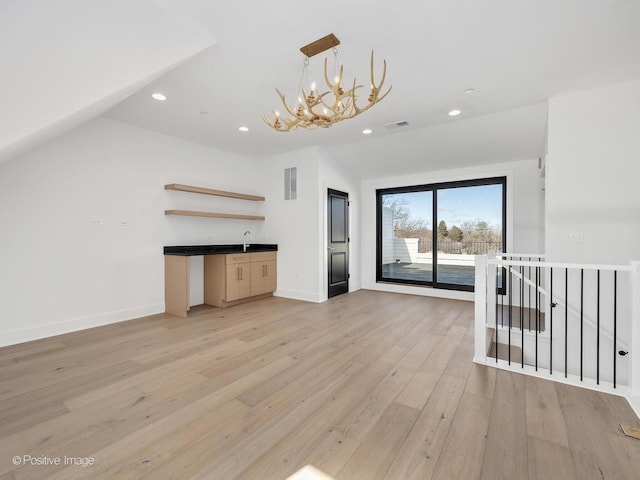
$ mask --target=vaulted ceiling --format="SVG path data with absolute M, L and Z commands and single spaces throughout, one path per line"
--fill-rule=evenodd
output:
M 546 101 L 550 97 L 640 77 L 640 2 L 621 0 L 454 0 L 397 1 L 379 5 L 361 0 L 312 2 L 293 0 L 270 2 L 213 2 L 205 0 L 104 0 L 99 2 L 11 0 L 0 3 L 0 61 L 6 74 L 0 77 L 5 96 L 0 114 L 0 160 L 11 158 L 97 114 L 255 159 L 312 146 L 321 146 L 357 170 L 367 169 L 367 176 L 388 173 L 390 162 L 409 170 L 536 157 L 543 154 L 546 125 Z M 323 130 L 275 133 L 259 117 L 281 108 L 275 87 L 295 95 L 303 59 L 298 47 L 332 32 L 342 41 L 338 49 L 347 82 L 354 77 L 367 84 L 370 52 L 375 49 L 377 75 L 385 58 L 388 65 L 387 83 L 394 89 L 383 102 L 356 118 Z M 152 99 L 150 93 L 160 91 L 168 97 L 163 103 Z M 311 73 L 320 80 L 321 69 L 312 58 Z M 407 127 L 388 129 L 383 125 L 405 120 Z M 457 118 L 446 115 L 453 108 L 463 111 Z M 249 126 L 249 133 L 238 132 L 238 126 Z M 366 137 L 361 132 L 365 127 L 374 131 Z

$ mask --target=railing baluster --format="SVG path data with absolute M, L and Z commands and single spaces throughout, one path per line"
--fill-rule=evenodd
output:
M 509 290 L 508 294 L 509 298 L 509 325 L 508 336 L 509 334 L 508 343 L 508 364 L 511 365 L 511 337 L 512 315 L 512 307 L 513 309 L 512 300 L 512 289 L 513 285 L 512 272 L 512 267 L 510 264 L 508 268 L 509 272 Z
M 532 285 L 528 284 L 528 326 L 529 332 L 531 329 L 531 286 Z M 528 269 L 528 278 L 530 281 L 531 277 L 531 266 L 529 266 Z
M 584 295 L 584 269 L 581 269 L 580 294 L 580 381 L 583 381 L 583 341 L 584 319 L 583 311 Z
M 538 369 L 538 343 L 539 321 L 539 305 L 538 301 L 539 297 L 538 293 L 539 289 L 539 267 L 535 267 L 536 281 L 535 283 L 536 289 L 535 308 L 536 306 L 535 314 L 536 312 L 535 319 L 536 323 L 535 328 L 535 371 L 539 370 Z
M 564 375 L 567 379 L 568 365 L 568 302 L 568 268 L 565 268 L 565 325 L 564 348 Z
M 521 266 L 520 269 L 521 282 L 520 295 L 520 313 L 519 317 L 520 319 L 519 326 L 522 331 L 524 328 L 524 287 L 525 283 L 524 270 L 524 266 Z
M 596 382 L 599 386 L 600 380 L 600 271 L 598 268 L 597 273 L 597 314 L 596 312 L 597 320 L 597 329 L 596 333 L 597 339 L 596 344 Z
M 616 388 L 617 382 L 617 344 L 617 270 L 614 270 L 614 302 L 613 325 L 613 388 Z
M 553 373 L 553 330 L 553 307 L 554 309 L 553 300 L 553 267 L 550 267 L 550 275 L 549 304 L 549 321 L 550 325 L 549 348 L 549 361 L 550 359 L 549 368 L 549 372 L 551 376 Z
M 498 307 L 498 297 L 501 292 L 501 286 L 498 286 L 499 274 L 498 272 L 502 270 L 498 265 L 496 269 L 496 286 L 497 290 L 496 295 L 496 307 L 495 330 L 495 360 L 498 364 Z M 499 311 L 502 313 L 502 310 Z

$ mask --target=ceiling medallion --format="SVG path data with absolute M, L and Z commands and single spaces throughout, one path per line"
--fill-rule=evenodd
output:
M 280 91 L 276 89 L 288 116 L 281 116 L 279 111 L 274 111 L 272 122 L 266 116 L 262 117 L 267 125 L 280 132 L 285 132 L 299 128 L 314 129 L 319 127 L 327 128 L 337 122 L 353 118 L 367 110 L 383 99 L 391 90 L 391 86 L 382 94 L 380 94 L 386 77 L 386 60 L 383 60 L 383 69 L 380 83 L 376 85 L 374 77 L 374 53 L 371 51 L 370 82 L 370 90 L 367 103 L 360 106 L 357 102 L 358 98 L 357 91 L 364 85 L 356 85 L 355 78 L 350 89 L 344 90 L 342 85 L 343 75 L 343 65 L 339 65 L 337 57 L 337 46 L 341 43 L 332 33 L 322 38 L 300 48 L 301 52 L 305 55 L 297 95 L 297 101 L 295 106 L 289 105 Z M 308 94 L 303 87 L 303 83 L 308 84 L 307 74 L 309 63 L 309 58 L 331 48 L 334 54 L 333 77 L 333 83 L 329 80 L 328 65 L 328 58 L 324 59 L 324 80 L 328 90 L 321 92 L 317 89 L 315 82 L 310 84 Z

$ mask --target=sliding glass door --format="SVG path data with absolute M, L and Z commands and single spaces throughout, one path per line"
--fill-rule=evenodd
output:
M 505 251 L 506 181 L 503 177 L 377 190 L 378 218 L 377 281 L 403 283 L 462 290 L 473 290 L 475 266 L 474 256 L 492 250 Z
M 380 200 L 381 232 L 379 236 L 381 261 L 381 276 L 387 279 L 410 282 L 429 283 L 433 282 L 432 239 L 433 191 L 417 191 L 415 192 L 397 192 L 383 195 Z

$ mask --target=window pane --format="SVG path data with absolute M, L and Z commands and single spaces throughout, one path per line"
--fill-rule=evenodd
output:
M 432 259 L 432 219 L 433 195 L 431 191 L 385 194 L 381 196 L 382 211 L 381 216 L 381 270 L 383 279 L 423 282 L 432 282 L 433 278 Z
M 437 282 L 444 284 L 473 286 L 475 278 L 475 255 L 486 254 L 490 250 L 502 250 L 503 228 L 502 222 L 503 202 L 503 184 L 497 184 L 437 189 L 437 217 L 438 221 L 437 232 Z

